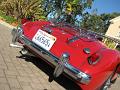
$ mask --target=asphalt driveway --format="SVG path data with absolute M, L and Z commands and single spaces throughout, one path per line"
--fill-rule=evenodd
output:
M 38 58 L 34 57 L 25 57 L 27 58 L 21 57 L 20 52 L 19 54 L 20 49 L 16 48 L 9 47 L 10 42 L 11 44 L 11 39 L 12 37 L 10 33 L 11 31 L 11 26 L 1 24 L 1 21 L 0 23 L 0 90 L 78 90 L 79 88 L 76 84 L 67 78 L 63 76 L 63 75 L 56 79 L 51 82 L 49 77 L 50 77 L 53 72 L 54 69 L 52 68 L 47 64 L 43 61 Z M 120 90 L 120 84 L 119 86 L 120 80 L 120 78 L 112 87 L 110 90 Z

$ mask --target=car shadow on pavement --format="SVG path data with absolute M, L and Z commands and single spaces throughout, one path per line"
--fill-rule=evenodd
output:
M 61 75 L 57 78 L 53 79 L 53 76 L 54 68 L 52 67 L 47 63 L 43 60 L 39 58 L 35 57 L 26 56 L 24 57 L 25 56 L 21 56 L 17 58 L 24 58 L 21 60 L 24 60 L 28 62 L 32 62 L 32 63 L 46 74 L 50 77 L 49 78 L 48 80 L 51 84 L 52 80 L 54 80 L 60 85 L 64 88 L 66 89 L 64 90 L 82 90 L 77 84 L 70 79 L 64 76 L 63 74 Z

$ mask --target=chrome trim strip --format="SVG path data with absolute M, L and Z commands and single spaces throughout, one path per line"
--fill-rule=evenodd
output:
M 28 39 L 24 36 L 22 36 L 21 35 L 20 40 L 22 40 L 24 44 L 28 46 L 28 47 L 36 52 L 50 63 L 51 63 L 55 66 L 57 66 L 57 65 L 60 60 L 60 59 L 48 51 L 39 46 Z M 77 69 L 68 63 L 65 63 L 64 65 L 65 67 L 64 72 L 74 79 L 82 83 L 87 84 L 90 82 L 91 77 L 83 72 Z M 84 73 L 86 76 L 85 77 L 81 76 L 81 78 L 77 77 L 79 76 L 77 75 L 81 73 Z
M 28 45 L 33 47 L 41 52 L 42 52 L 46 55 L 47 55 L 53 59 L 57 64 L 59 60 L 60 59 L 48 51 L 39 46 L 28 39 L 24 36 L 23 35 L 20 39 L 24 41 L 25 43 L 23 44 L 27 44 L 28 47 Z M 71 71 L 75 74 L 78 74 L 80 71 L 75 68 L 71 65 L 67 63 L 64 65 Z
M 16 39 L 17 37 L 19 41 L 22 42 L 23 46 L 25 45 L 26 46 L 35 52 L 37 53 L 35 54 L 39 54 L 42 58 L 46 59 L 46 61 L 54 65 L 55 66 L 57 66 L 60 60 L 61 59 L 55 56 L 55 55 L 39 46 L 30 40 L 22 34 L 17 29 L 17 33 L 15 30 L 16 35 L 15 33 Z M 83 72 L 77 69 L 68 63 L 67 62 L 65 63 L 64 64 L 65 67 L 64 72 L 74 79 L 82 83 L 87 84 L 90 82 L 91 78 L 90 76 Z M 13 36 L 14 38 L 14 35 Z

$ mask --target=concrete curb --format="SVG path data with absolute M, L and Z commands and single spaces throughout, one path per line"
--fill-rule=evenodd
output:
M 16 27 L 9 24 L 4 21 L 0 20 L 0 24 L 1 24 L 12 29 L 15 28 L 16 28 Z

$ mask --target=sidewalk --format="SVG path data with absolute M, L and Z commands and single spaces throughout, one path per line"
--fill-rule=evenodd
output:
M 1 20 L 0 19 L 0 24 L 1 24 L 7 27 L 13 29 L 11 28 L 15 28 L 15 27 Z
M 44 69 L 42 68 L 46 68 L 48 69 L 50 68 L 46 63 L 42 62 L 36 58 L 25 58 L 27 59 L 17 58 L 20 56 L 19 51 L 20 50 L 15 48 L 9 47 L 9 45 L 11 41 L 11 37 L 12 39 L 10 32 L 11 34 L 11 29 L 14 28 L 14 27 L 2 21 L 0 21 L 0 90 L 65 90 L 64 88 L 55 81 L 54 81 L 50 83 L 48 80 L 49 76 L 43 71 Z M 52 68 L 51 70 L 53 70 Z

